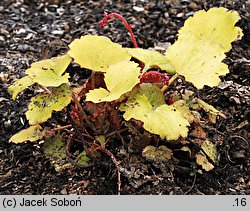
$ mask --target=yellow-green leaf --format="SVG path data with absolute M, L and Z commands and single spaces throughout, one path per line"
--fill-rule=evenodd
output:
M 160 53 L 156 51 L 148 50 L 140 48 L 127 48 L 128 53 L 133 57 L 144 63 L 144 67 L 143 70 L 144 72 L 152 68 L 158 67 L 162 70 L 164 70 L 169 73 L 172 74 L 176 73 L 175 72 L 174 68 L 166 57 Z
M 30 86 L 34 83 L 31 77 L 27 76 L 24 77 L 18 80 L 12 85 L 8 87 L 8 91 L 11 95 L 12 93 L 12 99 L 15 100 L 18 94 L 23 91 L 23 90 L 29 86 Z
M 205 152 L 210 159 L 214 162 L 215 162 L 217 154 L 217 151 L 215 146 L 212 142 L 207 139 L 208 140 L 206 140 L 202 143 L 201 147 Z
M 165 104 L 165 98 L 161 90 L 156 84 L 148 83 L 145 83 L 141 84 L 137 87 L 131 92 L 131 98 L 134 95 L 138 94 L 146 97 L 149 101 L 152 107 L 152 108 L 156 108 L 164 104 Z
M 215 86 L 219 84 L 220 80 L 219 76 L 227 74 L 229 71 L 227 65 L 221 62 L 225 57 L 225 53 L 231 49 L 231 42 L 241 38 L 242 32 L 240 28 L 234 26 L 235 24 L 240 18 L 237 12 L 228 10 L 224 8 L 211 8 L 207 12 L 203 10 L 195 13 L 194 16 L 188 19 L 180 30 L 178 40 L 173 45 L 169 47 L 166 53 L 166 56 L 175 68 L 177 73 L 185 77 L 186 80 L 191 82 L 199 89 L 203 88 L 204 85 Z
M 202 100 L 198 98 L 195 99 L 196 101 L 199 105 L 201 107 L 208 113 L 210 122 L 215 123 L 216 123 L 216 120 L 217 116 L 222 116 L 220 117 L 226 118 L 226 116 L 221 112 L 214 108 L 212 105 L 208 104 Z
M 60 111 L 64 108 L 70 103 L 71 99 L 71 91 L 68 85 L 67 84 L 63 84 L 59 87 L 54 87 L 52 90 L 52 94 L 41 94 L 36 96 L 32 98 L 30 103 L 28 107 L 28 111 L 26 112 L 26 116 L 29 121 L 30 124 L 42 123 L 51 117 L 53 111 Z
M 203 166 L 201 167 L 207 171 L 209 171 L 213 169 L 214 167 L 214 165 L 210 163 L 206 157 L 206 156 L 203 152 L 199 152 L 195 155 L 197 164 Z
M 82 67 L 95 71 L 106 72 L 110 65 L 117 63 L 121 61 L 129 61 L 131 57 L 127 52 L 120 44 L 114 43 L 108 38 L 103 36 L 89 35 L 85 35 L 79 39 L 75 39 L 69 46 L 70 49 L 68 53 L 74 60 L 77 63 Z
M 170 106 L 165 104 L 153 109 L 153 108 L 149 101 L 147 97 L 137 94 L 129 98 L 127 102 L 121 105 L 119 109 L 125 112 L 123 116 L 125 120 L 129 120 L 133 118 L 141 121 L 144 123 L 143 127 L 148 131 L 154 134 L 159 134 L 162 139 L 166 138 L 168 140 L 176 140 L 179 136 L 183 137 L 187 137 L 189 123 L 182 115 L 180 111 L 170 104 Z
M 98 135 L 100 136 L 96 136 L 95 138 L 100 144 L 102 148 L 105 148 L 106 140 L 105 136 L 103 135 Z
M 61 56 L 45 60 L 44 60 L 31 64 L 31 68 L 27 69 L 25 73 L 30 76 L 33 80 L 33 82 L 35 82 L 44 86 L 48 86 L 57 87 L 64 83 L 68 83 L 69 74 L 67 73 L 63 75 L 62 75 L 65 71 L 71 61 L 71 57 L 68 54 Z
M 132 89 L 139 81 L 140 69 L 138 68 L 138 64 L 128 61 L 123 61 L 118 63 L 117 63 L 110 66 L 109 67 L 104 75 L 104 79 L 107 89 L 101 88 L 90 90 L 86 95 L 86 101 L 91 101 L 95 103 L 104 102 L 111 102 L 111 101 L 119 99 L 122 95 L 132 90 Z
M 43 138 L 44 134 L 44 133 L 41 126 L 37 124 L 37 125 L 30 126 L 30 127 L 26 129 L 19 132 L 11 137 L 10 142 L 16 143 L 22 143 L 28 141 L 34 142 L 38 140 Z

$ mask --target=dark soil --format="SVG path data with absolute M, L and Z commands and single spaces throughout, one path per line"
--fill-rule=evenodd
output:
M 180 0 L 134 1 L 130 0 L 122 1 L 103 0 L 95 1 L 65 0 L 38 0 L 34 1 L 24 0 L 1 0 L 0 5 L 0 127 L 0 194 L 117 194 L 117 179 L 115 167 L 108 157 L 89 167 L 81 168 L 66 169 L 58 173 L 54 169 L 49 159 L 44 156 L 42 143 L 26 143 L 17 145 L 9 143 L 9 138 L 14 134 L 22 129 L 27 128 L 28 124 L 24 114 L 27 108 L 28 100 L 33 94 L 33 89 L 29 88 L 15 102 L 7 92 L 7 88 L 15 79 L 23 76 L 25 71 L 32 62 L 58 55 L 66 52 L 72 40 L 86 34 L 95 34 L 108 36 L 114 41 L 128 47 L 132 47 L 132 43 L 124 26 L 118 21 L 113 21 L 104 29 L 99 28 L 98 23 L 101 19 L 104 11 L 117 12 L 124 16 L 134 27 L 134 31 L 140 47 L 146 48 L 158 46 L 164 43 L 171 43 L 175 41 L 177 32 L 187 18 L 198 10 L 221 6 L 238 11 L 242 18 L 238 24 L 243 30 L 244 34 L 243 39 L 235 43 L 225 62 L 229 65 L 230 73 L 222 78 L 223 83 L 215 88 L 206 87 L 197 93 L 201 98 L 226 114 L 227 119 L 219 119 L 215 125 L 207 125 L 206 131 L 211 140 L 218 146 L 218 165 L 211 171 L 191 176 L 192 168 L 188 165 L 180 165 L 175 163 L 155 164 L 147 161 L 136 153 L 130 154 L 128 159 L 123 153 L 123 145 L 118 141 L 116 146 L 111 147 L 118 160 L 123 160 L 130 172 L 123 172 L 121 180 L 121 194 L 250 194 L 250 152 L 249 148 L 250 90 L 249 86 L 250 54 L 250 2 L 243 0 L 198 1 Z M 72 79 L 73 83 L 79 81 L 82 76 L 75 73 Z

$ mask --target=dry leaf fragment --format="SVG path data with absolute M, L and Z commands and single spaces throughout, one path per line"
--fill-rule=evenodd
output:
M 209 171 L 213 169 L 214 168 L 213 164 L 210 163 L 206 157 L 206 155 L 204 153 L 200 152 L 195 155 L 197 164 L 202 166 L 203 169 L 207 171 Z
M 173 154 L 171 150 L 165 146 L 162 145 L 158 147 L 159 148 L 152 146 L 148 146 L 143 149 L 142 155 L 148 159 L 148 160 L 159 161 L 166 161 L 170 160 Z

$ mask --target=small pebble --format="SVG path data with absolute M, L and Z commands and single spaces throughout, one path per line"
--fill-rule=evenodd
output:
M 54 35 L 63 35 L 64 33 L 64 31 L 62 30 L 53 30 L 51 33 Z
M 143 7 L 133 6 L 133 9 L 138 12 L 143 12 L 144 10 L 144 8 Z
M 26 33 L 26 30 L 24 28 L 20 28 L 20 29 L 16 31 L 16 34 L 21 34 Z
M 195 2 L 190 2 L 189 6 L 188 7 L 194 10 L 195 10 L 199 7 L 198 6 Z
M 30 46 L 26 44 L 20 44 L 19 46 L 18 44 L 17 50 L 23 53 L 29 50 L 30 50 Z
M 178 17 L 179 17 L 179 18 L 184 16 L 184 13 L 179 13 L 175 16 Z
M 66 189 L 65 187 L 64 189 L 59 192 L 63 195 L 67 195 L 68 193 Z
M 12 121 L 8 120 L 4 122 L 4 127 L 7 129 L 11 127 L 11 122 Z
M 0 36 L 0 41 L 4 42 L 5 40 L 4 36 Z
M 22 13 L 26 13 L 28 11 L 23 7 L 21 7 L 20 10 Z
M 65 9 L 61 7 L 60 7 L 56 9 L 56 11 L 60 16 L 64 14 L 65 13 Z
M 30 39 L 33 35 L 33 33 L 30 33 L 23 39 L 26 40 Z
M 9 32 L 6 30 L 2 28 L 0 28 L 0 34 L 5 35 L 5 36 L 9 35 Z

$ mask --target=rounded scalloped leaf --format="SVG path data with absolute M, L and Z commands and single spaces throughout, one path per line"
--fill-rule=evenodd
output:
M 77 63 L 82 67 L 95 71 L 106 72 L 110 65 L 117 63 L 121 61 L 129 61 L 131 57 L 127 52 L 120 44 L 114 43 L 108 38 L 103 36 L 89 35 L 85 35 L 79 39 L 75 39 L 69 46 L 70 49 L 68 53 L 74 60 Z
M 219 76 L 227 74 L 229 71 L 227 65 L 221 62 L 225 57 L 225 53 L 231 49 L 231 42 L 241 38 L 242 32 L 240 28 L 234 26 L 235 24 L 240 18 L 237 12 L 228 11 L 226 8 L 211 8 L 207 12 L 203 10 L 195 13 L 194 16 L 188 19 L 180 30 L 178 40 L 173 45 L 169 47 L 166 53 L 166 56 L 174 67 L 177 73 L 185 77 L 186 80 L 191 82 L 199 89 L 203 88 L 204 85 L 215 86 L 219 84 L 220 80 Z
M 143 127 L 151 133 L 160 135 L 162 139 L 166 138 L 168 140 L 175 140 L 179 137 L 187 137 L 189 123 L 182 115 L 180 111 L 171 105 L 161 105 L 154 110 L 147 97 L 143 96 L 137 94 L 131 98 L 129 98 L 127 102 L 121 105 L 119 109 L 126 112 L 123 114 L 124 119 L 128 121 L 133 118 L 141 121 L 144 123 Z
M 144 63 L 145 66 L 144 66 L 143 70 L 144 72 L 152 68 L 158 67 L 162 70 L 164 70 L 169 73 L 172 74 L 176 73 L 175 72 L 174 68 L 166 57 L 160 53 L 156 51 L 148 50 L 140 48 L 126 48 L 129 54 L 130 55 L 135 58 Z
M 67 55 L 60 56 L 45 60 L 33 63 L 29 69 L 27 69 L 25 73 L 30 76 L 33 80 L 35 82 L 44 86 L 48 86 L 57 87 L 64 83 L 68 83 L 69 74 L 67 73 L 63 75 L 62 75 L 72 60 L 70 56 L 66 54 Z
M 86 95 L 86 101 L 91 101 L 95 103 L 104 102 L 111 102 L 111 101 L 119 99 L 122 95 L 132 90 L 132 89 L 135 85 L 139 83 L 139 80 L 140 70 L 135 62 L 126 61 L 122 61 L 120 62 L 112 65 L 108 68 L 106 73 L 104 75 L 104 79 L 107 89 L 101 88 L 90 90 Z
M 185 22 L 184 27 L 181 28 L 179 32 L 179 37 L 190 33 L 198 37 L 202 37 L 204 36 L 214 43 L 216 43 L 219 45 L 227 52 L 232 48 L 231 43 L 236 40 L 241 38 L 243 36 L 242 31 L 239 27 L 234 26 L 240 19 L 239 14 L 235 11 L 230 11 L 225 8 L 221 7 L 219 8 L 212 8 L 207 11 L 203 10 L 196 12 L 193 17 L 191 17 Z M 203 26 L 205 22 L 205 27 Z
M 60 87 L 56 87 L 52 89 L 52 94 L 44 94 L 38 95 L 32 98 L 30 103 L 28 107 L 28 111 L 26 112 L 26 116 L 29 121 L 29 124 L 33 125 L 31 124 L 41 123 L 47 120 L 51 117 L 53 111 L 60 111 L 64 108 L 70 103 L 71 99 L 71 91 L 68 85 L 63 83 Z
M 142 152 L 142 156 L 146 157 L 146 159 L 156 161 L 166 161 L 170 160 L 173 154 L 172 150 L 168 148 L 165 146 L 162 145 L 158 147 L 159 148 L 152 146 L 148 146 L 144 148 Z
M 18 134 L 13 135 L 9 141 L 17 144 L 18 143 L 22 143 L 28 141 L 34 142 L 43 138 L 44 134 L 44 133 L 41 126 L 37 124 L 37 125 L 30 126 L 30 127 L 17 133 Z
M 32 78 L 28 76 L 26 76 L 18 80 L 12 85 L 8 87 L 8 92 L 12 95 L 12 99 L 15 100 L 18 94 L 23 91 L 23 90 L 29 86 L 31 86 L 34 82 Z

